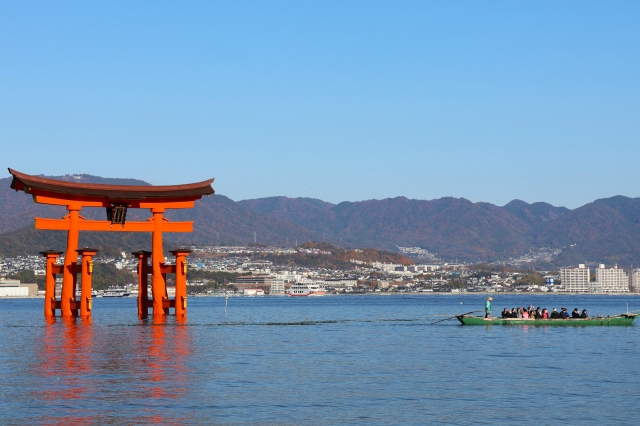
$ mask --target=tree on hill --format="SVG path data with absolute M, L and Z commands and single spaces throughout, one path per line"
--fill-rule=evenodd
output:
M 358 249 L 347 249 L 336 247 L 326 242 L 308 242 L 300 246 L 301 248 L 310 249 L 314 249 L 331 252 L 333 257 L 340 262 L 348 262 L 352 259 L 367 262 L 373 262 L 392 263 L 406 265 L 412 265 L 413 261 L 403 255 L 396 253 L 368 248 Z
M 92 286 L 94 290 L 105 290 L 112 286 L 124 286 L 124 285 L 137 282 L 137 275 L 126 269 L 118 269 L 112 264 L 94 262 L 92 277 Z M 80 274 L 79 274 L 78 282 L 81 283 Z
M 540 275 L 535 273 L 531 273 L 523 276 L 519 276 L 516 282 L 516 285 L 544 285 L 545 283 L 545 279 Z
M 187 289 L 189 293 L 203 293 L 209 290 L 225 290 L 233 287 L 229 283 L 234 283 L 236 278 L 242 274 L 236 273 L 231 273 L 219 271 L 209 271 L 194 269 L 189 269 L 187 272 L 187 278 L 188 282 Z M 201 285 L 190 285 L 188 284 L 196 280 L 205 282 Z

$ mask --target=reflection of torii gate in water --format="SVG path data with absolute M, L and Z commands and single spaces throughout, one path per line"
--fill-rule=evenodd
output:
M 213 179 L 197 183 L 172 186 L 132 186 L 78 183 L 61 181 L 25 174 L 9 169 L 13 179 L 10 188 L 30 194 L 36 203 L 65 206 L 69 213 L 61 219 L 35 218 L 35 228 L 43 230 L 67 230 L 68 234 L 64 265 L 60 266 L 55 262 L 62 252 L 49 250 L 41 253 L 47 258 L 44 312 L 46 317 L 55 316 L 55 309 L 60 309 L 62 316 L 91 315 L 92 306 L 91 293 L 92 259 L 98 250 L 88 248 L 78 249 L 79 231 L 120 232 L 152 232 L 152 252 L 140 251 L 133 253 L 138 259 L 138 312 L 141 317 L 146 317 L 150 306 L 154 315 L 166 315 L 172 307 L 177 315 L 186 315 L 186 258 L 191 250 L 181 249 L 170 251 L 176 258 L 175 265 L 165 265 L 162 244 L 162 232 L 193 232 L 193 222 L 170 222 L 162 216 L 166 209 L 192 208 L 197 200 L 204 195 L 212 195 L 214 191 L 211 186 Z M 83 207 L 102 207 L 107 209 L 107 220 L 85 220 L 79 213 Z M 152 216 L 146 222 L 134 221 L 125 222 L 127 208 L 150 209 Z M 176 296 L 172 301 L 166 296 L 166 273 L 176 273 Z M 63 274 L 61 300 L 55 300 L 55 279 L 57 274 Z M 81 300 L 76 300 L 77 273 L 82 273 Z M 147 296 L 147 274 L 152 274 L 152 301 Z M 82 257 L 78 265 L 78 255 Z M 147 264 L 151 256 L 151 266 Z

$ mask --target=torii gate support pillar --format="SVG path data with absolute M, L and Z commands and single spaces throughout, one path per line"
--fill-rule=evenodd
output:
M 151 208 L 152 218 L 154 227 L 152 235 L 152 285 L 153 307 L 153 316 L 164 315 L 165 311 L 163 307 L 163 301 L 167 298 L 165 277 L 161 270 L 164 263 L 164 254 L 162 245 L 163 215 L 165 208 Z
M 175 316 L 182 316 L 186 315 L 187 301 L 186 275 L 187 271 L 187 263 L 186 258 L 191 252 L 191 250 L 185 249 L 178 249 L 170 251 L 176 258 L 175 265 L 175 284 L 176 288 L 175 297 Z
M 75 297 L 77 279 L 76 268 L 78 257 L 77 251 L 78 247 L 79 229 L 79 212 L 82 206 L 74 203 L 67 206 L 69 223 L 67 242 L 67 247 L 64 260 L 62 289 L 61 294 L 61 315 L 67 317 L 78 316 L 78 309 Z
M 99 250 L 91 248 L 84 248 L 82 249 L 76 250 L 81 257 L 81 271 L 82 277 L 80 307 L 80 315 L 83 317 L 87 317 L 91 315 L 92 307 L 92 292 L 93 258 Z M 74 299 L 75 301 L 75 294 Z
M 56 275 L 62 272 L 62 267 L 57 264 L 57 260 L 63 252 L 51 250 L 46 251 L 40 252 L 46 259 L 45 291 L 44 312 L 44 316 L 48 318 L 55 316 L 56 303 L 55 296 L 55 291 Z
M 140 250 L 131 254 L 138 258 L 138 314 L 141 319 L 148 318 L 148 313 L 149 302 L 148 295 L 148 281 L 149 267 L 148 262 L 152 252 Z

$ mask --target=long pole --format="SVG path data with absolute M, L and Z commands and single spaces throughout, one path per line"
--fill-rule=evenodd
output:
M 478 312 L 481 312 L 479 311 L 471 311 L 473 312 L 469 312 L 451 317 L 447 318 L 434 322 L 429 325 L 432 325 L 438 323 L 456 318 L 460 316 L 462 316 Z

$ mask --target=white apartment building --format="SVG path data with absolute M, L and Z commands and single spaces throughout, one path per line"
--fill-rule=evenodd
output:
M 271 280 L 269 295 L 278 296 L 284 296 L 285 294 L 285 280 L 275 278 Z
M 590 269 L 585 266 L 585 264 L 579 264 L 578 268 L 561 268 L 561 285 L 565 291 L 574 292 L 587 292 L 591 290 L 589 285 L 590 277 Z
M 603 292 L 629 292 L 629 278 L 623 269 L 618 269 L 617 265 L 612 268 L 606 268 L 604 264 L 600 264 L 596 271 L 596 276 L 597 290 Z
M 629 278 L 629 287 L 631 292 L 638 293 L 640 292 L 640 269 L 635 269 L 630 273 Z

